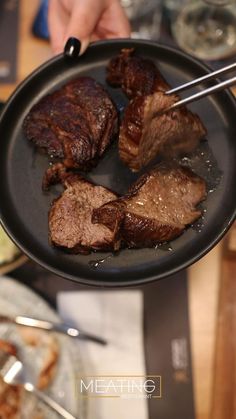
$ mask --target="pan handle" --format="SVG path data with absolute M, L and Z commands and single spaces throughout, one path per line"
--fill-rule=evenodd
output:
M 72 59 L 80 57 L 79 56 L 81 48 L 81 44 L 80 40 L 74 37 L 70 37 L 67 41 L 64 48 L 64 57 L 68 57 Z

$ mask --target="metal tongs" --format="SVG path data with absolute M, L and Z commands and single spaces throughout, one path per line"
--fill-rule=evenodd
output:
M 191 103 L 209 95 L 225 89 L 226 88 L 232 86 L 236 83 L 236 76 L 230 79 L 219 83 L 213 86 L 203 90 L 186 98 L 180 100 L 171 105 L 169 108 L 160 111 L 161 114 L 166 112 L 170 110 L 173 110 L 189 103 Z M 211 73 L 198 78 L 182 85 L 165 92 L 168 95 L 177 93 L 191 88 L 203 82 L 213 79 L 217 76 L 230 72 L 234 69 L 236 69 L 236 63 L 234 63 L 215 71 Z M 156 113 L 159 114 L 159 112 Z

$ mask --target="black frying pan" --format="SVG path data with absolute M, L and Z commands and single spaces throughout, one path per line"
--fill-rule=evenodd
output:
M 2 225 L 20 248 L 32 259 L 57 274 L 74 281 L 101 286 L 132 285 L 162 278 L 188 266 L 208 252 L 223 236 L 235 218 L 236 140 L 236 103 L 230 91 L 221 92 L 194 104 L 189 107 L 200 115 L 208 130 L 208 142 L 202 143 L 199 149 L 189 158 L 185 158 L 182 162 L 190 166 L 207 180 L 209 193 L 206 201 L 203 205 L 204 211 L 204 219 L 197 223 L 180 237 L 169 244 L 156 249 L 123 250 L 113 256 L 109 253 L 95 253 L 88 255 L 69 255 L 58 249 L 51 247 L 48 242 L 48 228 L 47 219 L 50 203 L 61 190 L 57 185 L 50 193 L 44 194 L 41 189 L 42 176 L 48 165 L 48 158 L 35 152 L 33 148 L 24 137 L 22 130 L 22 121 L 32 106 L 43 96 L 67 81 L 80 75 L 89 75 L 105 85 L 105 68 L 110 58 L 117 54 L 124 47 L 134 47 L 139 54 L 155 61 L 170 84 L 176 86 L 206 73 L 210 70 L 199 61 L 180 51 L 148 41 L 130 40 L 118 40 L 94 43 L 83 56 L 75 60 L 66 59 L 61 55 L 49 61 L 34 72 L 21 84 L 5 106 L 0 121 L 1 152 L 0 157 L 0 213 Z M 99 184 L 106 186 L 120 193 L 125 192 L 129 184 L 137 178 L 119 161 L 116 144 L 114 144 L 94 170 L 86 176 Z M 126 100 L 120 89 L 114 89 L 106 86 L 120 110 L 124 107 Z

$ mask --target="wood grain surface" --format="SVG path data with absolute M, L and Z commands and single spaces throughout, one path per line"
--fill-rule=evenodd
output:
M 217 319 L 215 355 L 213 382 L 211 419 L 236 419 L 236 249 L 232 250 L 231 244 L 235 241 L 235 228 L 229 232 L 226 242 L 226 246 L 223 257 L 219 295 L 219 307 Z

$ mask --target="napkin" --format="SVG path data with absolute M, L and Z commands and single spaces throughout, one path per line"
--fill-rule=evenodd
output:
M 58 310 L 61 317 L 64 321 L 73 326 L 107 339 L 108 345 L 103 346 L 87 341 L 76 341 L 82 359 L 83 371 L 83 375 L 96 376 L 105 376 L 103 375 L 120 376 L 145 375 L 145 360 L 143 340 L 143 296 L 141 291 L 135 290 L 130 290 L 126 291 L 90 291 L 68 292 L 60 292 L 57 297 Z M 148 419 L 148 411 L 147 400 L 144 398 L 129 399 L 119 398 L 96 398 L 87 398 L 87 409 L 86 419 L 129 419 L 133 418 Z

